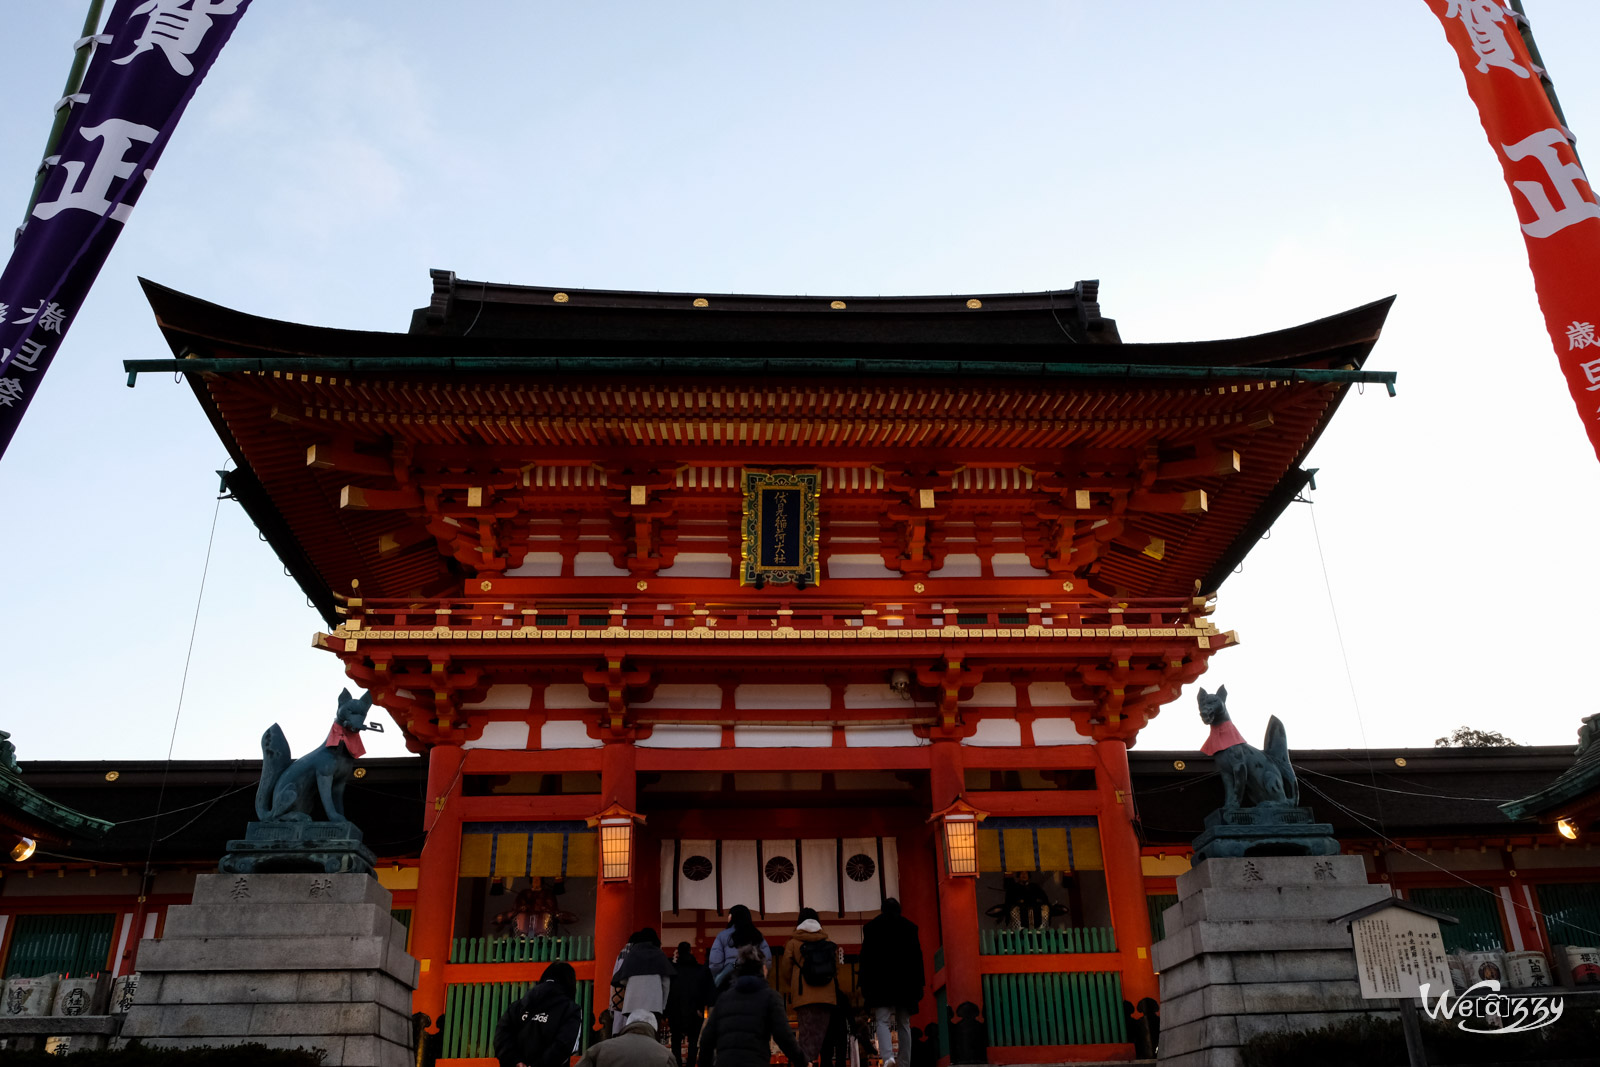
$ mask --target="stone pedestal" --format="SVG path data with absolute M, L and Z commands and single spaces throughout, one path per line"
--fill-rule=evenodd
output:
M 1388 1004 L 1362 1000 L 1350 935 L 1345 926 L 1328 921 L 1390 896 L 1389 887 L 1369 884 L 1361 857 L 1269 856 L 1208 859 L 1177 879 L 1179 901 L 1163 914 L 1167 936 L 1151 948 L 1161 987 L 1161 1030 L 1159 1063 L 1176 1067 L 1239 1067 L 1239 1045 L 1262 1032 L 1315 1029 Z
M 245 838 L 230 840 L 217 868 L 223 873 L 238 874 L 298 873 L 303 872 L 372 874 L 376 856 L 364 845 L 362 832 L 355 824 L 345 821 L 332 822 L 287 819 L 273 822 L 248 822 Z
M 192 904 L 169 909 L 163 938 L 142 941 L 139 952 L 141 979 L 120 1036 L 151 1046 L 176 1047 L 260 1043 L 274 1048 L 315 1047 L 327 1050 L 326 1064 L 401 1067 L 411 1064 L 411 992 L 417 984 L 418 964 L 405 951 L 405 930 L 390 914 L 391 894 L 370 876 L 358 874 L 217 874 L 198 877 Z
M 1317 822 L 1309 807 L 1264 805 L 1242 808 L 1219 808 L 1205 816 L 1205 829 L 1194 841 L 1194 863 L 1215 858 L 1261 856 L 1332 856 L 1341 852 L 1330 824 Z

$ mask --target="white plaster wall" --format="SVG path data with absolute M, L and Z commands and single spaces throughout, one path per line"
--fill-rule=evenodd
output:
M 847 578 L 899 578 L 899 574 L 885 566 L 881 554 L 875 553 L 831 553 L 826 560 L 827 577 L 838 579 Z
M 991 560 L 992 569 L 995 577 L 1031 577 L 1045 575 L 1046 571 L 1034 567 L 1026 553 L 996 553 Z
M 673 565 L 657 572 L 659 577 L 696 577 L 727 578 L 732 577 L 734 565 L 732 557 L 726 553 L 712 553 L 679 551 L 674 558 Z
M 657 686 L 649 701 L 630 704 L 635 709 L 666 709 L 715 711 L 721 708 L 722 692 L 719 685 L 706 683 L 694 684 L 664 683 Z
M 529 724 L 524 721 L 500 721 L 485 724 L 481 737 L 463 742 L 462 749 L 522 750 L 527 748 L 530 731 Z
M 844 696 L 844 706 L 848 709 L 868 709 L 881 708 L 904 709 L 908 714 L 915 705 L 908 695 L 897 694 L 887 683 L 851 683 L 846 686 Z
M 636 741 L 639 748 L 694 749 L 717 748 L 721 747 L 722 727 L 715 725 L 655 725 L 649 736 Z
M 1094 706 L 1094 702 L 1075 699 L 1065 682 L 1048 681 L 1029 683 L 1029 699 L 1032 707 L 1083 706 Z
M 544 723 L 541 729 L 541 747 L 545 749 L 563 749 L 596 748 L 603 746 L 604 742 L 597 738 L 591 738 L 584 723 L 576 720 L 558 720 Z
M 764 726 L 735 726 L 735 746 L 742 748 L 811 748 L 830 747 L 832 743 L 832 728 L 795 725 Z
M 1079 733 L 1073 719 L 1066 717 L 1035 718 L 1032 725 L 1034 741 L 1037 746 L 1091 744 L 1093 739 Z
M 526 710 L 531 706 L 532 696 L 532 686 L 517 684 L 496 684 L 489 687 L 483 700 L 462 705 L 462 710 Z
M 989 717 L 979 720 L 972 735 L 962 740 L 962 744 L 978 747 L 1021 747 L 1021 728 L 1018 720 L 1007 718 Z
M 909 726 L 861 726 L 845 728 L 845 747 L 854 748 L 902 747 L 919 747 L 930 743 L 927 739 L 917 736 L 913 728 Z
M 561 572 L 561 556 L 559 552 L 529 552 L 519 567 L 508 569 L 504 572 L 507 577 L 538 576 L 559 576 Z
M 626 576 L 629 572 L 625 569 L 617 567 L 610 553 L 606 552 L 579 552 L 574 557 L 574 576 L 584 577 L 591 576 Z
M 972 699 L 960 702 L 962 707 L 1016 707 L 1017 697 L 1015 685 L 1008 682 L 986 682 L 975 685 Z
M 828 710 L 831 706 L 831 698 L 828 687 L 822 684 L 739 684 L 735 690 L 735 707 L 742 710 Z
M 982 573 L 981 560 L 977 554 L 951 553 L 945 556 L 942 566 L 929 572 L 929 577 L 980 577 Z
M 544 690 L 544 708 L 552 710 L 602 708 L 603 704 L 590 698 L 588 686 L 577 683 L 562 683 L 547 685 Z

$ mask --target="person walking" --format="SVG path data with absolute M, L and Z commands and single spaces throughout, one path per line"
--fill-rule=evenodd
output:
M 547 965 L 539 982 L 514 1003 L 498 1023 L 494 1037 L 494 1053 L 501 1067 L 565 1067 L 577 1046 L 581 1023 L 580 1012 L 576 1003 L 577 981 L 574 968 L 563 960 Z
M 779 989 L 785 994 L 797 1017 L 798 1043 L 807 1060 L 814 1063 L 819 1059 L 832 1015 L 837 1011 L 838 977 L 841 952 L 820 924 L 820 916 L 813 908 L 802 908 L 795 934 L 787 943 L 779 964 Z
M 885 898 L 879 915 L 865 924 L 859 961 L 860 989 L 866 1006 L 873 1014 L 879 1055 L 884 1067 L 909 1067 L 911 1052 L 910 1020 L 916 1011 L 925 987 L 925 973 L 917 925 L 903 916 L 897 898 Z M 891 1029 L 898 1038 L 898 1046 L 891 1045 Z
M 767 1067 L 771 1060 L 771 1046 L 774 1041 L 793 1067 L 807 1067 L 807 1062 L 791 1031 L 781 996 L 765 980 L 766 966 L 758 946 L 746 945 L 739 949 L 729 987 L 717 998 L 701 1036 L 703 1067 Z
M 728 926 L 717 935 L 708 956 L 708 962 L 716 987 L 720 990 L 725 989 L 732 977 L 740 949 L 749 946 L 758 946 L 764 965 L 770 966 L 772 959 L 771 949 L 754 924 L 747 906 L 741 904 L 730 907 Z
M 613 971 L 611 982 L 614 990 L 621 990 L 621 998 L 614 1015 L 613 1033 L 619 1033 L 638 1011 L 648 1011 L 658 1017 L 657 1024 L 665 1013 L 671 982 L 676 971 L 661 949 L 659 936 L 654 929 L 646 927 L 633 934 Z
M 677 1057 L 686 1042 L 686 1052 L 679 1061 L 682 1067 L 697 1067 L 700 1030 L 704 1021 L 704 1012 L 715 1000 L 715 992 L 709 968 L 696 960 L 690 942 L 680 942 L 672 962 L 676 972 L 669 991 L 666 1013 L 671 1037 L 670 1051 Z
M 645 1009 L 626 1016 L 625 1025 L 620 1034 L 591 1046 L 579 1062 L 578 1067 L 678 1067 L 675 1058 L 658 1040 L 658 1026 L 655 1014 Z

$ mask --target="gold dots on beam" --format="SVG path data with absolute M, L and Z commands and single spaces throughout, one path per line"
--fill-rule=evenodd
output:
M 846 302 L 842 300 L 834 300 L 829 304 L 830 308 L 837 310 L 844 310 L 847 306 Z
M 120 772 L 115 770 L 110 770 L 105 773 L 104 777 L 107 782 L 114 782 L 118 780 L 120 776 Z
M 570 298 L 568 294 L 564 292 L 555 292 L 552 297 L 553 301 L 557 303 L 564 303 L 569 302 Z
M 353 773 L 353 776 L 358 779 L 364 778 L 367 773 L 367 769 L 363 767 L 356 767 Z
M 976 298 L 971 298 L 966 301 L 966 306 L 970 309 L 980 309 L 982 306 L 982 301 Z
M 1186 762 L 1182 759 L 1173 761 L 1173 769 L 1181 771 L 1186 769 Z
M 709 306 L 709 301 L 705 298 L 695 298 L 692 303 L 695 308 L 704 308 Z

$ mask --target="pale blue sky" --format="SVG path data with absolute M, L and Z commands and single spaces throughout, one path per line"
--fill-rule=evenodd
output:
M 1279 713 L 1295 747 L 1426 743 L 1461 722 L 1500 729 L 1525 742 L 1567 743 L 1597 700 L 1600 476 L 1542 328 L 1513 207 L 1440 27 L 1421 0 L 1352 7 L 1320 3 L 614 4 L 272 0 L 253 7 L 196 98 L 0 468 L 0 621 L 7 645 L 0 719 L 24 757 L 160 758 L 167 747 L 224 452 L 186 387 L 149 376 L 127 391 L 119 361 L 168 354 L 134 280 L 139 275 L 251 313 L 328 325 L 402 331 L 429 293 L 428 268 L 512 283 L 678 290 L 855 294 L 1034 290 L 1101 278 L 1103 307 L 1130 342 L 1224 337 L 1276 329 L 1397 292 L 1400 298 L 1369 366 L 1400 371 L 1400 396 L 1352 395 L 1315 453 L 1317 521 L 1362 713 L 1358 724 L 1306 505 L 1295 505 L 1223 589 L 1217 621 L 1245 639 L 1212 664 L 1248 737 Z M 256 757 L 263 727 L 280 720 L 296 750 L 320 740 L 343 678 L 334 659 L 309 647 L 319 621 L 235 504 L 223 503 L 177 743 L 179 757 Z M 0 218 L 20 217 L 85 4 L 55 0 L 10 10 L 0 54 Z M 1575 131 L 1600 145 L 1600 5 L 1587 0 L 1528 0 L 1540 43 Z M 1187 695 L 1145 731 L 1145 747 L 1191 747 L 1202 733 Z M 394 733 L 371 750 L 399 753 Z

